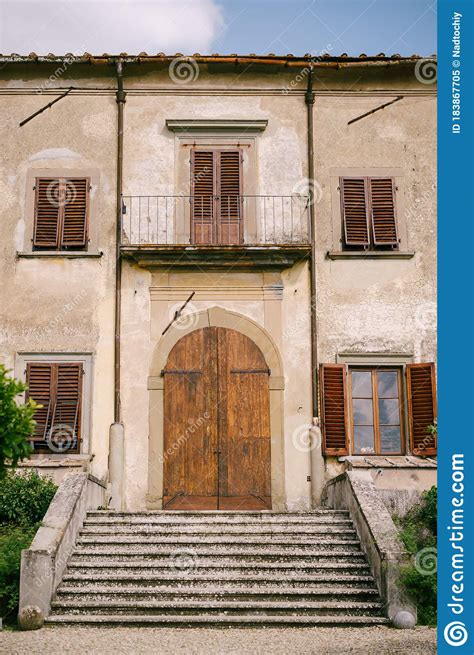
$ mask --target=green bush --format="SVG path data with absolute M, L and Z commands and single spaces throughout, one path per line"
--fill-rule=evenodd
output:
M 9 470 L 0 479 L 0 615 L 7 623 L 15 621 L 18 607 L 21 551 L 29 547 L 37 529 L 56 491 L 56 486 L 50 479 L 41 477 L 35 471 L 19 473 Z
M 4 475 L 7 465 L 14 467 L 21 460 L 29 456 L 32 451 L 28 438 L 34 431 L 35 425 L 33 417 L 38 405 L 30 398 L 27 403 L 17 403 L 17 397 L 25 391 L 26 387 L 24 383 L 13 378 L 8 375 L 10 371 L 0 364 L 0 479 Z
M 36 531 L 36 526 L 27 528 L 23 527 L 8 526 L 0 528 L 0 600 L 1 616 L 7 621 L 16 617 L 19 597 L 20 566 L 21 556 L 21 551 L 29 547 Z
M 55 493 L 57 488 L 51 479 L 39 476 L 35 471 L 18 473 L 9 470 L 0 481 L 0 525 L 9 524 L 17 526 L 30 527 L 42 520 Z
M 412 507 L 403 518 L 395 518 L 400 530 L 400 537 L 407 550 L 413 557 L 413 564 L 403 570 L 401 575 L 402 581 L 418 609 L 418 622 L 423 625 L 436 625 L 437 613 L 437 587 L 436 564 L 437 534 L 437 487 L 433 486 L 430 490 L 423 494 L 419 503 Z

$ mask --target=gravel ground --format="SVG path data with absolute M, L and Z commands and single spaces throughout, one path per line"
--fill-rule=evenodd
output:
M 428 655 L 436 654 L 436 630 L 428 628 L 418 628 L 404 631 L 385 627 L 357 628 L 320 628 L 216 629 L 194 628 L 190 629 L 152 628 L 87 628 L 51 627 L 32 632 L 6 631 L 0 632 L 0 653 L 9 655 L 26 654 L 50 655 L 75 654 L 119 655 L 172 654 L 178 653 L 211 655 L 216 654 L 266 654 L 314 653 L 318 655 L 339 655 L 343 654 L 374 655 Z

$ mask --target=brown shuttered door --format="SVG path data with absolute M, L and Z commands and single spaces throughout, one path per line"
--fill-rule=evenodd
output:
M 358 246 L 369 247 L 369 241 L 368 198 L 367 200 L 365 178 L 340 178 L 341 202 L 345 244 L 349 246 Z
M 33 241 L 34 248 L 54 249 L 58 248 L 59 241 L 60 219 L 59 221 L 60 209 L 60 187 L 58 179 L 48 178 L 36 178 L 35 203 L 35 219 Z
M 216 170 L 215 151 L 204 151 L 193 149 L 191 152 L 191 188 L 192 192 L 191 205 L 191 221 L 192 243 L 199 244 L 214 244 L 216 239 L 215 218 L 216 214 L 215 199 L 216 194 L 215 190 Z
M 394 181 L 390 178 L 370 178 L 369 182 L 370 186 L 370 199 L 372 230 L 373 241 L 375 246 L 398 246 L 398 240 L 395 209 L 395 196 Z
M 164 505 L 166 509 L 180 510 L 231 509 L 254 510 L 271 508 L 271 493 L 269 385 L 269 372 L 262 353 L 249 338 L 235 331 L 222 328 L 211 327 L 195 331 L 181 339 L 171 351 L 164 372 L 164 472 Z
M 34 249 L 85 249 L 87 245 L 87 233 L 89 202 L 89 178 L 36 178 L 35 221 L 33 243 Z
M 346 367 L 342 364 L 320 364 L 320 373 L 321 413 L 322 422 L 323 448 L 324 454 L 340 456 L 348 454 L 347 408 L 346 395 Z
M 27 379 L 28 389 L 27 396 L 32 398 L 39 404 L 43 406 L 35 412 L 34 418 L 37 423 L 32 440 L 38 443 L 36 449 L 57 452 L 77 452 L 81 434 L 82 384 L 83 368 L 81 363 L 69 363 L 51 364 L 40 362 L 27 364 Z M 52 449 L 47 443 L 52 444 Z
M 437 414 L 436 403 L 436 393 L 435 370 L 433 363 L 421 363 L 419 364 L 410 364 L 406 366 L 410 433 L 410 444 L 411 450 L 414 455 L 426 456 L 435 455 L 437 451 L 437 443 L 436 436 L 427 432 L 428 426 L 435 424 Z
M 87 222 L 89 198 L 88 188 L 89 186 L 89 180 L 85 178 L 80 179 L 66 179 L 64 185 L 64 211 L 62 225 L 61 245 L 65 248 L 75 247 L 76 248 L 83 248 L 86 246 L 87 230 Z
M 218 168 L 218 176 L 219 188 L 217 189 L 218 203 L 218 218 L 217 231 L 219 244 L 233 245 L 240 244 L 243 236 L 242 232 L 242 209 L 241 186 L 241 160 L 242 156 L 240 151 L 228 151 L 224 150 L 219 153 Z

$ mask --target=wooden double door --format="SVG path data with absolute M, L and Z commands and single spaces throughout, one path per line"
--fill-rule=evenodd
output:
M 271 454 L 269 388 L 269 370 L 262 352 L 250 338 L 235 330 L 217 327 L 209 327 L 194 331 L 183 337 L 171 350 L 164 371 L 164 394 L 163 505 L 165 509 L 184 510 L 209 509 L 238 510 L 271 509 Z

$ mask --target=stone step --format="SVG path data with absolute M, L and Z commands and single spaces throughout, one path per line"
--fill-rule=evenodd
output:
M 370 575 L 369 566 L 362 560 L 358 562 L 346 562 L 332 561 L 312 562 L 302 561 L 298 563 L 292 560 L 284 562 L 242 562 L 230 559 L 224 561 L 204 559 L 205 560 L 193 559 L 193 570 L 199 570 L 211 572 L 216 576 L 220 575 L 223 571 L 233 571 L 244 573 L 254 571 L 260 573 L 277 573 L 281 576 L 287 575 L 295 571 L 308 574 L 319 571 L 338 571 L 343 575 L 350 572 L 357 574 Z M 179 565 L 175 559 L 164 560 L 144 559 L 125 561 L 119 559 L 99 560 L 72 560 L 68 562 L 68 572 L 86 573 L 92 571 L 113 571 L 121 574 L 141 569 L 157 574 L 176 569 Z
M 180 601 L 184 599 L 216 600 L 230 596 L 232 600 L 247 600 L 264 598 L 268 600 L 280 599 L 285 600 L 295 599 L 306 600 L 313 600 L 317 598 L 321 600 L 378 600 L 378 593 L 375 587 L 369 584 L 364 586 L 360 583 L 349 585 L 342 583 L 337 585 L 332 582 L 309 584 L 284 582 L 279 584 L 242 584 L 216 581 L 211 584 L 203 584 L 198 581 L 192 582 L 180 581 L 181 584 L 169 584 L 135 585 L 104 583 L 97 584 L 91 583 L 76 585 L 69 583 L 61 583 L 57 590 L 56 601 L 72 600 L 78 597 L 92 596 L 97 600 L 162 600 L 166 599 Z
M 250 545 L 262 546 L 266 547 L 270 545 L 277 544 L 283 547 L 302 546 L 310 546 L 324 544 L 359 544 L 355 531 L 336 535 L 321 534 L 312 536 L 300 535 L 290 537 L 286 535 L 207 535 L 195 536 L 187 535 L 180 537 L 175 535 L 137 534 L 84 535 L 77 537 L 76 545 L 87 544 L 97 545 L 102 544 L 168 544 L 178 547 L 187 547 L 208 545 L 242 545 L 246 547 Z
M 282 581 L 281 575 L 277 573 L 262 573 L 250 571 L 244 573 L 226 572 L 221 572 L 218 578 L 213 574 L 206 571 L 202 572 L 193 571 L 192 562 L 190 568 L 177 569 L 168 573 L 159 572 L 155 573 L 144 570 L 135 572 L 119 573 L 114 570 L 103 572 L 94 571 L 83 573 L 71 572 L 63 575 L 62 582 L 70 586 L 80 585 L 89 582 L 102 582 L 110 584 L 114 589 L 116 585 L 137 584 L 174 584 L 182 587 L 190 587 L 208 582 L 216 588 L 231 583 L 251 584 L 256 583 L 264 590 L 268 586 Z M 347 586 L 362 586 L 374 584 L 373 576 L 348 573 L 343 576 L 339 573 L 317 572 L 302 574 L 292 571 L 285 576 L 284 584 L 294 586 L 298 583 L 303 583 L 298 587 L 303 589 L 308 585 L 320 582 L 325 583 L 341 584 Z
M 314 616 L 331 615 L 359 615 L 370 612 L 376 615 L 381 615 L 384 606 L 380 602 L 360 601 L 329 601 L 323 602 L 294 600 L 293 602 L 264 600 L 243 602 L 230 600 L 218 601 L 185 600 L 180 602 L 163 600 L 151 601 L 147 600 L 130 602 L 126 600 L 122 601 L 111 600 L 107 602 L 93 599 L 76 599 L 72 601 L 53 601 L 52 606 L 53 613 L 73 615 L 88 613 L 102 614 L 141 615 L 145 613 L 149 615 L 158 613 L 184 615 L 194 613 L 198 610 L 210 614 L 221 614 L 225 613 L 242 614 L 289 614 L 302 613 Z
M 239 536 L 246 535 L 260 535 L 264 536 L 283 535 L 291 537 L 314 535 L 343 535 L 348 534 L 357 535 L 352 525 L 348 520 L 347 524 L 334 525 L 330 524 L 323 525 L 319 524 L 312 524 L 308 525 L 300 524 L 288 525 L 284 524 L 240 525 L 227 525 L 201 524 L 185 526 L 179 525 L 144 523 L 130 524 L 98 524 L 86 525 L 80 532 L 80 536 L 109 535 L 170 535 L 178 537 L 191 536 L 197 537 L 214 535 L 218 536 L 235 535 Z
M 239 548 L 205 547 L 193 547 L 193 554 L 197 559 L 208 558 L 218 559 L 223 562 L 237 559 L 244 562 L 293 562 L 297 567 L 302 561 L 315 563 L 323 561 L 348 562 L 365 561 L 365 557 L 359 546 L 349 546 L 345 542 L 343 547 L 329 546 L 319 548 L 292 550 L 270 547 L 263 550 L 244 550 Z M 72 554 L 71 560 L 76 562 L 82 559 L 94 558 L 103 561 L 116 560 L 129 561 L 136 559 L 146 559 L 151 562 L 162 561 L 175 561 L 177 551 L 173 548 L 146 545 L 142 548 L 135 546 L 125 545 L 114 547 L 102 544 L 97 546 L 83 546 L 74 550 Z
M 148 524 L 159 524 L 183 526 L 188 525 L 261 525 L 265 524 L 272 525 L 279 524 L 288 525 L 299 524 L 303 525 L 314 524 L 337 524 L 342 522 L 343 525 L 350 521 L 349 512 L 324 510 L 319 512 L 303 513 L 244 512 L 143 512 L 130 514 L 107 511 L 88 512 L 84 525 L 113 524 L 117 525 L 122 524 L 134 525 L 143 523 Z
M 57 614 L 52 615 L 45 620 L 47 624 L 101 625 L 135 625 L 144 626 L 148 625 L 205 626 L 219 625 L 223 626 L 238 625 L 294 625 L 329 626 L 333 627 L 342 626 L 368 626 L 389 624 L 389 620 L 384 617 L 368 615 L 362 616 L 307 616 L 303 614 L 285 615 L 217 615 L 201 613 L 200 614 L 183 616 L 177 615 L 138 615 L 132 616 L 89 614 L 79 615 Z

